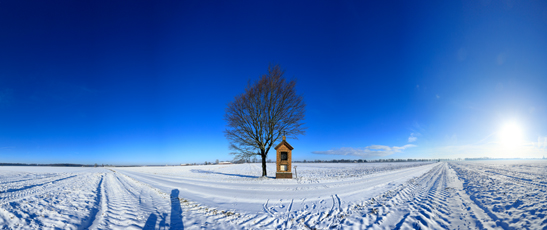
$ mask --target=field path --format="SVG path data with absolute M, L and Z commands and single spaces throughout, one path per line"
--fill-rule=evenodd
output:
M 171 199 L 170 195 L 149 186 L 141 183 L 115 171 L 102 168 L 87 168 L 71 171 L 74 168 L 62 168 L 57 171 L 69 171 L 53 173 L 20 172 L 9 178 L 5 178 L 0 187 L 0 229 L 143 229 L 183 229 L 181 204 L 178 199 Z M 36 170 L 36 168 L 27 167 L 22 169 Z M 43 170 L 54 170 L 49 167 Z
M 23 167 L 18 171 L 8 171 L 10 167 L 1 167 L 0 175 L 9 175 L 9 177 L 1 177 L 0 192 L 0 226 L 9 229 L 51 229 L 55 228 L 70 229 L 80 229 L 92 220 L 94 213 L 97 196 L 97 187 L 101 184 L 102 178 L 106 170 L 93 168 L 69 168 L 62 170 L 58 170 L 52 167 Z
M 535 162 L 524 165 L 518 164 L 509 164 L 501 162 L 469 163 L 450 163 L 463 182 L 463 189 L 469 196 L 476 206 L 480 208 L 493 222 L 491 224 L 492 228 L 515 229 L 547 229 L 547 199 L 545 195 L 547 191 L 546 181 L 547 177 L 547 171 L 545 165 Z
M 167 219 L 171 213 L 170 206 L 170 201 L 167 195 L 145 185 L 139 183 L 113 170 L 104 175 L 103 182 L 97 190 L 98 201 L 96 205 L 96 215 L 89 229 L 143 229 L 146 222 L 149 229 L 158 229 L 155 227 L 173 227 Z
M 387 191 L 373 198 L 367 202 L 356 205 L 349 210 L 346 218 L 340 224 L 346 226 L 360 226 L 360 228 L 375 229 L 497 229 L 493 220 L 470 199 L 463 189 L 463 185 L 454 171 L 447 163 L 442 163 L 421 176 L 413 179 L 395 189 Z
M 332 205 L 333 195 L 342 200 L 340 206 L 345 206 L 349 204 L 343 200 L 358 200 L 365 196 L 372 196 L 388 188 L 393 187 L 415 177 L 421 176 L 432 168 L 434 164 L 417 167 L 407 168 L 374 174 L 356 180 L 336 181 L 311 184 L 266 184 L 256 183 L 252 181 L 239 183 L 204 180 L 168 175 L 153 174 L 119 169 L 120 172 L 136 180 L 157 188 L 166 193 L 174 189 L 180 190 L 180 197 L 214 208 L 239 212 L 266 212 L 270 213 L 287 212 L 286 208 L 291 207 L 291 211 L 295 211 L 307 209 L 311 206 L 316 205 L 328 207 Z
M 244 229 L 544 229 L 547 225 L 546 173 L 545 164 L 533 163 L 520 163 L 506 164 L 502 162 L 474 163 L 466 162 L 442 162 L 430 164 L 420 164 L 410 168 L 403 164 L 363 165 L 310 164 L 298 166 L 303 179 L 295 180 L 279 180 L 257 177 L 248 173 L 256 171 L 256 165 L 178 167 L 88 168 L 24 167 L 0 167 L 0 229 Z

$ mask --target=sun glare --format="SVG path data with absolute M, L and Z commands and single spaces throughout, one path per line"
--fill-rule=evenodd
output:
M 500 144 L 501 144 L 508 147 L 515 147 L 521 144 L 522 142 L 522 130 L 520 126 L 516 123 L 511 122 L 513 123 L 506 123 L 501 129 L 498 133 Z

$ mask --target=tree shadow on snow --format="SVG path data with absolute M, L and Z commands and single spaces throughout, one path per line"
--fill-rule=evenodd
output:
M 190 172 L 197 173 L 214 174 L 230 176 L 242 177 L 247 178 L 260 178 L 260 176 L 254 176 L 248 175 L 236 174 L 224 173 L 207 170 L 195 169 L 194 169 Z M 268 178 L 274 178 L 276 177 L 268 176 Z
M 182 212 L 181 205 L 179 197 L 179 190 L 177 189 L 173 189 L 171 193 L 171 214 L 170 229 L 184 229 L 183 223 L 182 220 Z

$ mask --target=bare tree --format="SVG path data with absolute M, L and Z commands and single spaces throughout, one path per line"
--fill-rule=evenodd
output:
M 268 74 L 263 75 L 258 81 L 253 84 L 249 81 L 244 93 L 235 97 L 233 101 L 229 103 L 226 110 L 225 119 L 227 122 L 227 128 L 225 131 L 225 136 L 230 142 L 230 149 L 232 149 L 236 159 L 241 160 L 248 160 L 252 156 L 259 155 L 262 159 L 262 177 L 267 176 L 266 165 L 267 154 L 272 146 L 281 136 L 283 131 L 287 137 L 297 139 L 296 135 L 305 134 L 305 128 L 303 123 L 305 110 L 305 104 L 301 95 L 297 95 L 295 91 L 296 80 L 287 81 L 283 76 L 284 72 L 279 65 L 271 66 L 268 67 Z

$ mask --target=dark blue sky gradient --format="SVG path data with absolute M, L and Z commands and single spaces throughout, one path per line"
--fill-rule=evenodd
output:
M 518 121 L 525 134 L 525 149 L 503 156 L 524 157 L 541 157 L 547 150 L 547 6 L 543 1 L 510 2 L 490 1 L 435 1 L 419 3 L 404 1 L 339 2 L 323 1 L 270 2 L 256 1 L 211 3 L 203 1 L 53 1 L 1 1 L 0 6 L 0 139 L 0 162 L 50 163 L 165 164 L 187 163 L 230 159 L 228 144 L 222 132 L 225 128 L 223 117 L 226 104 L 243 91 L 249 80 L 255 80 L 267 71 L 268 63 L 279 63 L 286 71 L 286 77 L 297 80 L 297 92 L 303 95 L 307 104 L 306 123 L 309 128 L 306 135 L 289 141 L 295 148 L 295 159 L 375 159 L 364 150 L 376 145 L 391 148 L 381 158 L 407 158 L 497 156 L 493 134 L 507 121 Z M 418 138 L 410 143 L 409 136 Z

